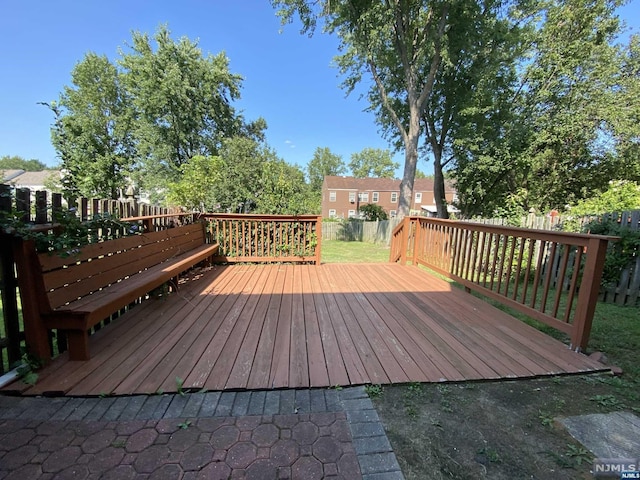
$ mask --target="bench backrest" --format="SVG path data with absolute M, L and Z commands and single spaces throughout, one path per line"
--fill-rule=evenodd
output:
M 64 257 L 54 254 L 44 253 L 38 255 L 46 293 L 49 301 L 49 306 L 53 309 L 110 285 L 200 246 L 205 243 L 205 234 L 203 225 L 199 223 L 188 225 L 161 231 L 130 236 L 89 245 L 81 248 L 79 252 Z

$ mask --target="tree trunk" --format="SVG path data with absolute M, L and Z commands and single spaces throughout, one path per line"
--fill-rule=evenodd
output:
M 404 138 L 405 150 L 405 162 L 403 176 L 400 184 L 399 213 L 400 218 L 409 215 L 412 203 L 415 177 L 418 155 L 418 146 L 420 130 L 418 107 L 414 104 L 409 106 L 413 110 L 410 114 L 410 121 L 409 130 Z
M 436 204 L 438 218 L 448 219 L 449 218 L 445 193 L 445 185 L 441 159 L 442 155 L 442 149 L 438 148 L 433 149 L 434 157 L 434 197 Z

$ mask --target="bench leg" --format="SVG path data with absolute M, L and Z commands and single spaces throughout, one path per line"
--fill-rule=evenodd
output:
M 69 356 L 69 360 L 80 361 L 90 360 L 89 349 L 89 338 L 88 331 L 74 330 L 69 330 L 67 333 L 67 337 Z

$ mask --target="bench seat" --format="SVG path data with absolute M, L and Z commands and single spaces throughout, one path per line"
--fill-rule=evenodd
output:
M 167 230 L 120 238 L 86 246 L 69 256 L 42 254 L 36 255 L 36 268 L 31 268 L 28 285 L 21 285 L 21 294 L 24 288 L 36 290 L 31 294 L 23 295 L 23 301 L 36 302 L 40 324 L 47 329 L 60 329 L 66 332 L 70 360 L 86 360 L 90 359 L 89 346 L 89 329 L 116 312 L 142 298 L 149 292 L 178 277 L 183 272 L 204 261 L 209 261 L 218 251 L 218 244 L 207 244 L 203 224 L 192 224 Z

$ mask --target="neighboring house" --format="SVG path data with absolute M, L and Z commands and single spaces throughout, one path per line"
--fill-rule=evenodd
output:
M 400 191 L 400 180 L 383 178 L 360 178 L 337 176 L 325 176 L 322 188 L 322 217 L 327 218 L 359 218 L 359 207 L 366 204 L 376 204 L 381 206 L 391 218 L 397 216 Z M 416 179 L 414 185 L 414 192 L 410 208 L 412 214 L 428 214 L 435 209 L 435 200 L 433 190 L 433 179 Z M 454 202 L 456 193 L 451 183 L 445 182 L 445 197 L 448 203 Z
M 2 183 L 10 185 L 16 188 L 27 188 L 34 192 L 40 190 L 48 190 L 47 186 L 52 182 L 50 181 L 59 182 L 62 173 L 58 170 L 46 170 L 34 172 L 21 170 L 1 170 L 0 172 L 3 178 Z

